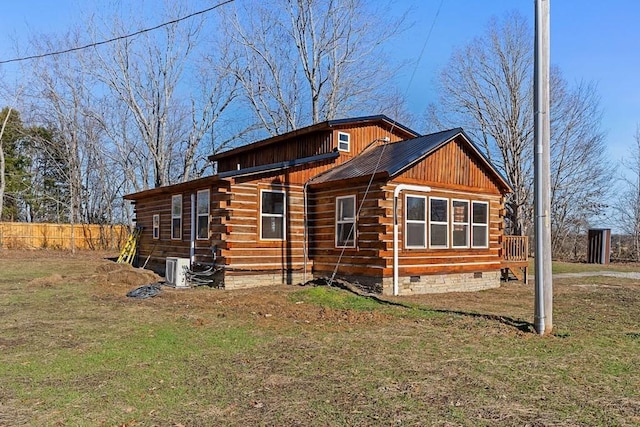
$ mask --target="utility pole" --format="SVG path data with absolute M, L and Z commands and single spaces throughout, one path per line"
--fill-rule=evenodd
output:
M 550 49 L 550 17 L 549 0 L 535 0 L 535 36 L 534 59 L 534 132 L 535 148 L 534 171 L 535 178 L 534 182 L 535 194 L 534 202 L 535 228 L 535 327 L 538 334 L 543 335 L 551 332 L 553 325 L 552 313 L 553 305 L 553 295 L 551 249 L 550 208 L 550 119 L 549 115 L 550 101 L 549 75 Z

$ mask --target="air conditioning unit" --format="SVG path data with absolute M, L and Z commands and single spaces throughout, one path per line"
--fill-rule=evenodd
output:
M 168 285 L 178 288 L 186 288 L 190 286 L 187 280 L 187 272 L 190 267 L 190 258 L 166 257 L 166 265 L 165 278 Z

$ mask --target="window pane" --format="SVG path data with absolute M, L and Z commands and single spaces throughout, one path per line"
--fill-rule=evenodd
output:
M 468 202 L 457 201 L 453 201 L 453 213 L 454 219 L 453 217 L 454 222 L 468 222 Z
M 467 234 L 468 226 L 466 225 L 455 225 L 453 232 L 453 246 L 468 246 L 467 238 Z
M 425 225 L 418 223 L 407 223 L 406 238 L 406 242 L 407 246 L 420 247 L 425 247 Z
M 181 218 L 173 218 L 172 221 L 172 238 L 175 239 L 180 239 L 181 237 Z
M 354 198 L 344 198 L 342 199 L 338 199 L 338 219 L 341 220 L 352 219 L 355 217 L 355 213 Z
M 266 191 L 262 193 L 262 213 L 273 214 L 284 214 L 284 193 L 268 192 Z
M 488 219 L 487 204 L 483 203 L 473 203 L 473 223 L 478 224 L 488 224 Z
M 447 213 L 447 207 L 448 201 L 446 200 L 435 199 L 431 199 L 430 208 L 431 221 L 440 222 L 448 222 Z
M 209 218 L 207 214 L 203 216 L 198 216 L 197 221 L 197 238 L 200 239 L 206 239 L 209 237 L 208 234 L 208 222 Z
M 337 225 L 337 246 L 354 246 L 354 236 L 353 223 L 343 223 Z
M 180 216 L 182 211 L 182 200 L 181 196 L 173 196 L 172 199 L 172 216 Z
M 488 246 L 487 245 L 487 236 L 486 234 L 487 230 L 487 226 L 473 226 L 473 246 L 484 247 Z
M 425 221 L 425 199 L 416 197 L 406 197 L 407 205 L 407 220 Z
M 430 234 L 430 244 L 433 246 L 447 246 L 447 225 L 442 224 L 432 224 L 430 228 L 431 233 Z
M 283 239 L 283 217 L 262 217 L 262 238 L 269 239 Z
M 338 146 L 339 150 L 348 151 L 350 147 L 350 135 L 345 133 L 339 133 L 338 136 Z
M 197 213 L 200 214 L 208 214 L 209 212 L 209 192 L 207 191 L 197 192 Z

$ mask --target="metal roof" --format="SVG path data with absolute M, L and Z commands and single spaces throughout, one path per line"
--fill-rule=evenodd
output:
M 244 176 L 248 176 L 263 173 L 274 171 L 280 171 L 285 169 L 316 162 L 338 158 L 340 153 L 336 152 L 331 152 L 324 154 L 287 161 L 263 165 L 241 169 L 223 172 L 218 175 L 219 178 L 226 178 Z
M 462 135 L 490 171 L 494 173 L 496 178 L 503 183 L 507 189 L 512 189 L 511 185 L 489 161 L 464 132 L 462 128 L 456 128 L 411 139 L 383 145 L 379 145 L 364 152 L 350 160 L 310 180 L 310 184 L 315 184 L 350 179 L 380 173 L 384 173 L 391 177 L 395 176 L 407 169 L 459 135 Z

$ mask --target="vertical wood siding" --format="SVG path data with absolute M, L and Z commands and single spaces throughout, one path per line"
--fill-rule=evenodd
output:
M 267 146 L 244 152 L 218 160 L 218 171 L 223 172 L 237 170 L 239 164 L 241 169 L 288 161 L 332 152 L 337 149 L 338 132 L 345 132 L 350 134 L 351 146 L 350 152 L 340 152 L 340 157 L 331 162 L 331 167 L 350 159 L 355 155 L 359 153 L 377 139 L 389 136 L 391 141 L 398 141 L 402 138 L 400 133 L 394 131 L 389 127 L 382 127 L 378 125 L 361 125 L 359 126 L 344 126 L 336 127 L 332 130 L 320 131 L 286 140 Z

